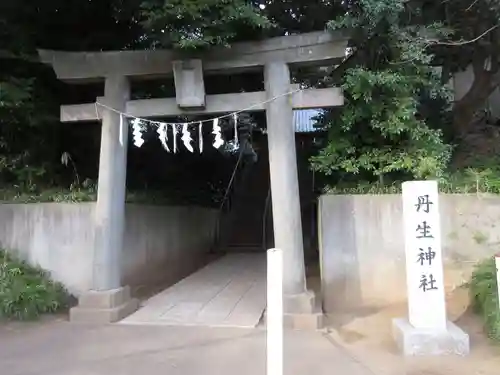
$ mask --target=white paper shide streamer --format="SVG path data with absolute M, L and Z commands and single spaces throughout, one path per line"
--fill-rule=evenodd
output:
M 126 131 L 128 136 L 128 122 L 126 118 L 122 115 L 120 113 L 120 118 L 119 135 L 119 139 L 120 145 L 124 146 L 124 132 Z
M 159 139 L 162 145 L 167 152 L 170 152 L 170 150 L 168 146 L 168 139 L 167 128 L 167 124 L 163 123 L 159 124 L 157 132 L 159 136 Z
M 219 119 L 217 118 L 213 120 L 213 129 L 212 134 L 216 135 L 215 136 L 214 142 L 213 145 L 214 148 L 218 149 L 225 143 L 223 139 L 222 138 L 221 130 L 222 130 L 219 124 Z
M 175 124 L 171 123 L 166 123 L 139 118 L 125 113 L 99 102 L 95 102 L 96 112 L 96 118 L 102 119 L 97 107 L 101 107 L 120 115 L 120 119 L 119 140 L 123 144 L 125 136 L 124 132 L 126 127 L 124 125 L 125 121 L 132 119 L 130 123 L 132 127 L 133 142 L 136 147 L 141 147 L 145 142 L 143 138 L 143 134 L 146 130 L 148 125 L 156 126 L 159 139 L 164 149 L 168 152 L 177 153 L 177 136 L 179 132 L 183 132 L 181 139 L 184 145 L 190 152 L 194 152 L 193 142 L 194 142 L 189 126 L 198 124 L 198 142 L 199 152 L 202 153 L 204 148 L 203 131 L 203 122 L 213 122 L 213 128 L 212 133 L 214 136 L 213 147 L 218 149 L 226 143 L 222 136 L 222 129 L 219 123 L 221 119 L 232 118 L 234 127 L 234 138 L 229 143 L 231 147 L 237 149 L 240 145 L 239 139 L 238 118 L 238 114 L 256 107 L 260 105 L 268 103 L 282 96 L 288 96 L 291 101 L 290 94 L 302 91 L 304 89 L 298 89 L 277 96 L 260 103 L 255 104 L 245 109 L 215 118 L 201 121 L 195 121 Z M 172 150 L 168 144 L 168 127 L 172 125 Z
M 144 129 L 142 125 L 141 120 L 137 118 L 135 118 L 132 122 L 134 144 L 136 147 L 140 147 L 144 144 L 144 140 L 142 137 L 142 133 Z
M 193 140 L 191 136 L 191 134 L 188 127 L 188 124 L 184 123 L 182 129 L 182 138 L 181 138 L 187 150 L 188 150 L 192 153 L 194 152 L 193 145 L 192 147 L 191 143 Z
M 203 151 L 203 125 L 201 121 L 199 123 L 199 152 L 202 153 Z
M 177 132 L 178 134 L 177 128 L 177 124 L 172 124 L 173 136 L 173 152 L 176 153 L 177 153 Z
M 237 148 L 239 147 L 238 126 L 238 117 L 237 113 L 235 113 L 233 114 L 234 130 L 234 147 Z

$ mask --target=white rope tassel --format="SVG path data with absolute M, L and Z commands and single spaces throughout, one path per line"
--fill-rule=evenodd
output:
M 142 137 L 142 133 L 143 129 L 141 125 L 141 120 L 137 118 L 132 121 L 133 132 L 134 144 L 137 147 L 141 147 L 144 143 L 144 141 Z
M 181 138 L 183 142 L 185 147 L 192 153 L 194 152 L 193 146 L 191 145 L 192 139 L 191 134 L 188 128 L 188 124 L 186 123 L 184 123 L 182 129 L 182 138 Z
M 177 124 L 172 124 L 173 134 L 173 152 L 176 153 L 177 153 Z
M 199 125 L 199 149 L 200 155 L 203 151 L 203 124 L 200 120 Z
M 222 130 L 220 126 L 219 125 L 219 119 L 217 118 L 213 120 L 213 129 L 212 134 L 216 135 L 215 136 L 215 139 L 213 145 L 214 148 L 218 149 L 224 144 L 224 140 L 222 139 L 221 130 Z
M 167 125 L 168 124 L 162 123 L 160 124 L 159 124 L 157 132 L 159 136 L 159 139 L 162 145 L 167 152 L 170 152 L 170 150 L 168 146 L 168 142 Z

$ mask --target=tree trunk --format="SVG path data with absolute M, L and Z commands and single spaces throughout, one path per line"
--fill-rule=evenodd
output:
M 474 124 L 473 120 L 477 111 L 484 108 L 488 99 L 500 83 L 500 72 L 498 68 L 498 61 L 491 66 L 491 69 L 486 70 L 486 63 L 487 59 L 483 57 L 473 60 L 474 80 L 469 90 L 459 101 L 455 102 L 453 109 L 453 113 L 454 129 L 457 136 L 461 139 L 469 133 Z

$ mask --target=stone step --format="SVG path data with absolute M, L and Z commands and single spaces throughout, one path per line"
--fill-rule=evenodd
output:
M 285 313 L 283 319 L 284 327 L 289 329 L 298 330 L 320 330 L 324 328 L 325 322 L 324 313 L 323 315 L 321 300 L 315 296 L 313 292 L 308 292 L 297 298 L 288 299 L 288 307 L 289 311 L 298 311 L 295 313 Z M 263 315 L 262 321 L 265 326 L 267 319 L 267 309 Z M 294 302 L 290 305 L 291 300 Z
M 285 296 L 284 303 L 285 307 L 285 311 L 297 313 L 310 313 L 314 312 L 318 310 L 321 311 L 321 303 L 313 291 L 307 291 L 299 295 Z
M 324 317 L 323 313 L 312 313 L 310 314 L 284 314 L 284 326 L 291 329 L 298 330 L 320 330 L 324 328 Z
M 320 311 L 317 312 L 296 314 L 285 313 L 283 317 L 283 321 L 284 327 L 288 329 L 299 330 L 320 330 L 324 328 L 324 314 Z M 262 320 L 264 325 L 268 324 L 267 323 L 267 314 L 265 311 Z

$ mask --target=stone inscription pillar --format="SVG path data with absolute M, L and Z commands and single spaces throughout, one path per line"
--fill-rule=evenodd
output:
M 405 356 L 436 356 L 453 354 L 463 356 L 468 355 L 470 351 L 469 335 L 451 321 L 447 321 L 445 284 L 444 278 L 438 184 L 437 181 L 423 180 L 425 181 L 408 181 L 402 184 L 403 211 L 408 299 L 408 318 L 393 319 L 393 335 L 398 347 Z

